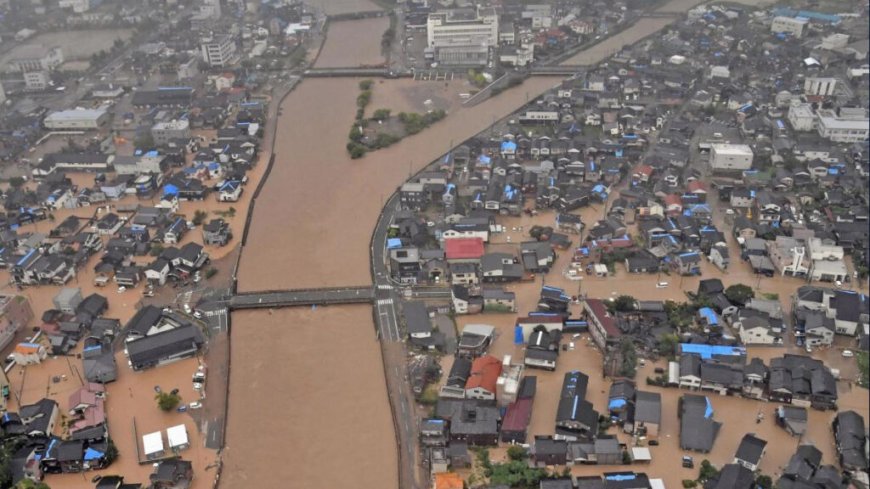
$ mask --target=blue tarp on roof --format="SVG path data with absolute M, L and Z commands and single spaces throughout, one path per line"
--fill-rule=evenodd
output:
M 479 156 L 478 161 L 480 163 L 485 165 L 489 165 L 491 162 L 491 158 L 488 156 L 483 154 Z
M 402 246 L 402 242 L 400 238 L 391 238 L 387 240 L 387 248 L 390 249 L 401 248 Z
M 523 329 L 520 325 L 516 325 L 515 327 L 514 344 L 517 345 L 522 344 L 524 339 L 523 330 Z
M 626 404 L 626 400 L 624 399 L 614 399 L 610 400 L 608 405 L 608 409 L 612 410 L 621 408 L 625 406 Z
M 501 150 L 502 152 L 509 151 L 515 151 L 517 147 L 517 144 L 511 141 L 505 141 L 501 143 Z
M 626 481 L 635 480 L 637 476 L 634 474 L 614 474 L 610 475 L 604 475 L 605 480 L 614 481 Z
M 706 418 L 710 418 L 713 416 L 714 412 L 712 404 L 709 398 L 705 397 L 706 404 L 705 417 Z
M 699 314 L 706 320 L 707 324 L 713 326 L 718 325 L 718 317 L 712 309 L 708 307 L 704 307 L 699 310 Z
M 164 188 L 164 196 L 178 195 L 179 190 L 177 186 L 171 184 L 167 184 Z
M 92 448 L 86 448 L 84 455 L 84 461 L 98 460 L 105 455 L 101 452 Z
M 742 347 L 737 347 L 717 345 L 697 344 L 681 343 L 680 347 L 682 353 L 692 353 L 699 354 L 702 359 L 710 359 L 713 355 L 722 356 L 737 356 L 746 355 L 746 350 Z

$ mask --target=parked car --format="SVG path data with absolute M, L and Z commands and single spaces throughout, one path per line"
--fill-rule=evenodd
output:
M 682 467 L 687 468 L 694 468 L 694 462 L 693 457 L 689 456 L 683 456 L 682 459 Z
M 850 358 L 854 356 L 854 353 L 850 350 L 843 350 L 842 355 L 842 356 L 846 358 Z
M 192 409 L 198 409 L 202 408 L 202 403 L 198 401 L 194 401 L 194 402 L 189 403 L 189 408 Z

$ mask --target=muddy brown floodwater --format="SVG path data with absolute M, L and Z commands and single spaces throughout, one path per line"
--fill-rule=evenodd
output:
M 370 284 L 369 244 L 372 231 L 383 203 L 409 175 L 447 151 L 452 143 L 458 144 L 524 103 L 527 96 L 531 98 L 559 82 L 555 79 L 531 79 L 519 86 L 471 108 L 458 109 L 428 129 L 389 148 L 373 152 L 358 160 L 350 160 L 345 148 L 348 132 L 355 113 L 358 79 L 338 78 L 302 82 L 283 104 L 277 134 L 275 166 L 257 202 L 239 272 L 239 290 L 256 290 Z M 456 99 L 463 87 L 446 85 L 442 82 L 404 81 L 377 83 L 373 89 L 378 100 L 413 97 L 423 100 Z M 399 102 L 400 107 L 417 106 L 417 103 Z M 421 89 L 408 89 L 415 82 Z
M 340 67 L 356 67 L 364 65 L 376 65 L 381 64 L 385 61 L 381 51 L 381 35 L 389 26 L 389 20 L 386 16 L 359 20 L 329 22 L 327 38 L 315 65 L 317 68 Z
M 233 313 L 229 422 L 221 488 L 279 487 L 318 489 L 349 487 L 389 489 L 397 487 L 397 452 L 381 359 L 369 306 L 345 306 L 311 309 L 301 308 Z

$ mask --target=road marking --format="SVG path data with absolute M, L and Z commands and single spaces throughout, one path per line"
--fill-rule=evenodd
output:
M 377 304 L 385 306 L 393 304 L 393 302 L 392 298 L 387 298 L 389 299 L 382 299 L 377 301 Z
M 378 289 L 383 290 L 392 290 L 393 287 L 391 285 L 387 284 L 379 284 L 377 287 Z

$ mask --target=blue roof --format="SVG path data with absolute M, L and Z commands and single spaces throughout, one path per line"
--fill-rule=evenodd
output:
M 478 159 L 479 162 L 483 164 L 487 164 L 487 165 L 491 163 L 491 159 L 489 156 L 481 154 Z
M 387 248 L 390 249 L 400 248 L 402 247 L 402 243 L 400 238 L 391 238 L 387 240 Z
M 638 477 L 634 474 L 613 474 L 604 476 L 605 480 L 614 481 L 629 481 L 634 480 Z
M 681 343 L 680 347 L 682 353 L 692 353 L 699 354 L 704 359 L 710 359 L 713 355 L 722 356 L 741 356 L 746 355 L 746 349 L 742 347 L 737 347 L 717 345 L 697 344 Z
M 164 188 L 164 195 L 177 195 L 179 191 L 178 187 L 172 184 L 166 184 Z
M 524 339 L 523 330 L 522 326 L 518 325 L 516 325 L 514 331 L 514 344 L 517 345 L 522 344 Z
M 622 398 L 617 398 L 619 399 L 613 399 L 609 401 L 608 408 L 612 410 L 612 409 L 616 409 L 624 407 L 626 404 L 626 400 Z
M 501 143 L 501 150 L 504 151 L 515 151 L 517 147 L 517 144 L 511 141 L 505 141 Z

